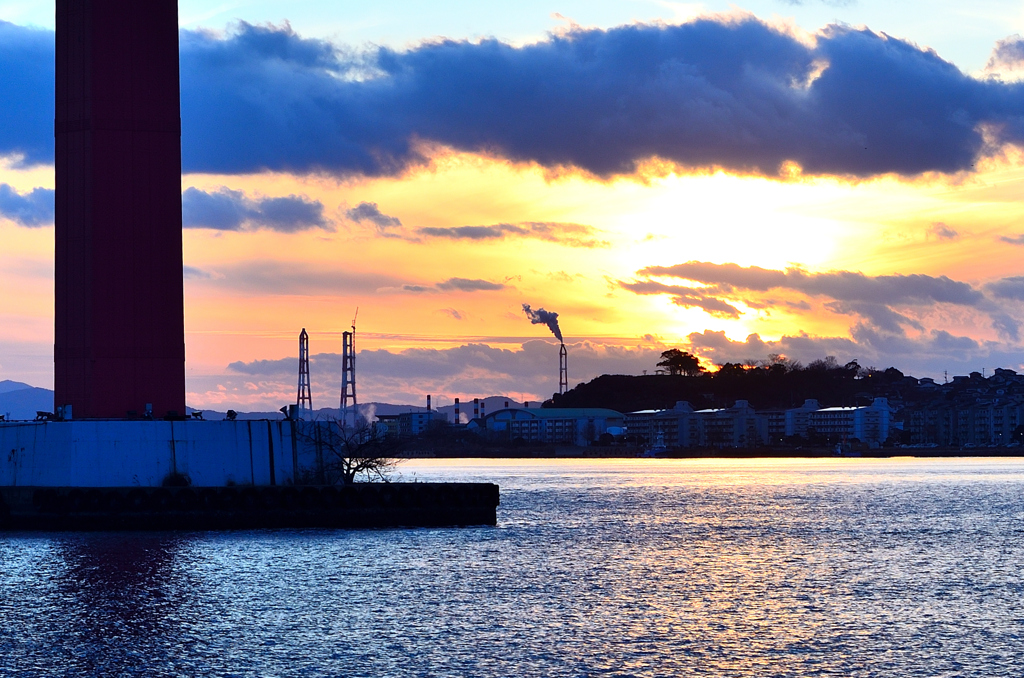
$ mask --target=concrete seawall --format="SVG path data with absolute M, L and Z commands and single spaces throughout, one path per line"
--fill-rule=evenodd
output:
M 169 421 L 79 420 L 50 422 L 0 422 L 0 486 L 97 487 L 159 487 L 170 474 L 187 475 L 194 486 L 220 487 L 232 484 L 266 486 L 295 484 L 296 467 L 314 465 L 315 451 L 296 443 L 292 421 Z
M 499 494 L 498 485 L 486 483 L 362 483 L 345 486 L 119 487 L 0 487 L 0 530 L 189 530 L 314 527 L 345 528 L 417 527 L 495 525 Z

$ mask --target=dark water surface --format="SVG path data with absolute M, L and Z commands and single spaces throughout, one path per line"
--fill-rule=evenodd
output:
M 503 492 L 497 528 L 337 531 L 310 530 L 213 533 L 0 535 L 0 675 L 438 676 L 1024 676 L 1024 459 L 834 460 L 410 461 L 399 469 L 403 480 L 484 480 L 499 483 Z

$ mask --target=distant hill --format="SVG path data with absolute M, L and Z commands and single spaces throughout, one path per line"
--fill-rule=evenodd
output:
M 8 380 L 0 381 L 0 393 L 7 393 L 7 392 L 34 388 L 30 385 L 25 383 Z
M 0 415 L 5 415 L 8 420 L 30 420 L 35 418 L 37 411 L 53 411 L 54 401 L 53 391 L 10 380 L 0 381 Z M 425 401 L 423 406 L 372 402 L 359 405 L 360 411 L 372 410 L 374 415 L 390 415 L 425 410 Z M 521 403 L 503 396 L 492 396 L 483 399 L 485 413 L 504 407 L 507 402 L 509 407 L 522 407 Z M 238 411 L 238 420 L 275 420 L 284 418 L 280 411 L 262 411 L 244 412 Z M 223 420 L 227 412 L 208 409 L 200 409 L 205 420 Z M 331 418 L 340 416 L 340 408 L 322 408 L 315 411 L 320 418 Z M 473 401 L 469 400 L 460 404 L 460 411 L 464 420 L 473 416 Z M 448 416 L 449 420 L 454 421 L 454 404 L 435 408 L 435 410 Z M 532 407 L 540 407 L 540 401 L 531 402 Z M 197 408 L 187 407 L 186 411 L 191 414 Z
M 8 420 L 30 420 L 36 418 L 36 411 L 53 411 L 53 390 L 32 387 L 28 385 L 10 381 L 2 381 L 0 385 L 0 415 L 4 415 Z M 18 388 L 5 389 L 5 387 L 12 384 L 18 385 Z
M 603 375 L 561 394 L 556 394 L 545 405 L 557 407 L 603 407 L 626 413 L 639 410 L 672 408 L 677 401 L 686 401 L 696 409 L 732 406 L 738 400 L 747 400 L 754 409 L 787 408 L 799 406 L 806 399 L 815 398 L 825 407 L 869 404 L 874 397 L 886 397 L 892 405 L 928 396 L 928 390 L 919 386 L 919 380 L 892 367 L 886 370 L 863 370 L 856 362 L 840 365 L 824 361 L 817 361 L 806 367 L 788 367 L 784 365 L 773 365 L 767 368 L 728 364 L 716 371 L 692 376 L 676 375 Z
M 373 415 L 392 415 L 425 410 L 425 403 L 421 406 L 387 403 L 372 402 L 359 404 L 360 412 L 372 411 Z M 504 407 L 506 403 L 511 407 L 519 407 L 523 405 L 513 399 L 502 396 L 491 396 L 483 399 L 484 405 L 484 413 L 491 412 Z M 245 420 L 269 419 L 274 420 L 283 418 L 283 414 L 279 411 L 271 412 L 244 412 L 238 411 L 238 419 Z M 314 411 L 317 417 L 323 419 L 340 417 L 340 408 L 321 408 Z M 460 403 L 460 413 L 463 420 L 473 417 L 473 401 L 469 401 Z M 202 413 L 205 420 L 220 420 L 225 418 L 226 412 L 203 409 Z M 434 407 L 435 411 L 445 414 L 450 421 L 454 421 L 454 404 L 438 407 Z M 540 401 L 533 401 L 531 407 L 540 407 Z M 186 409 L 190 413 L 196 410 L 190 407 Z

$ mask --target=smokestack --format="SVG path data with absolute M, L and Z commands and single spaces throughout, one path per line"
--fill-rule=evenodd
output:
M 524 404 L 524 408 L 527 409 L 530 407 L 530 401 L 525 401 Z
M 567 365 L 566 350 L 563 336 L 558 323 L 558 313 L 546 311 L 544 308 L 540 308 L 533 310 L 529 304 L 522 304 L 523 311 L 530 320 L 532 324 L 545 324 L 560 343 L 559 360 L 559 394 L 563 394 L 568 390 L 567 381 Z
M 456 397 L 454 400 L 454 413 L 455 423 L 457 424 L 461 423 L 460 420 L 460 399 Z
M 479 398 L 474 398 L 474 419 L 478 419 L 480 415 L 480 403 Z
M 485 400 L 481 400 L 480 403 L 480 416 L 481 418 L 485 418 L 486 414 L 485 412 L 486 402 Z
M 506 410 L 509 406 L 509 401 L 505 400 L 507 401 L 504 401 L 504 407 Z
M 426 397 L 426 407 L 428 412 L 431 411 L 431 396 L 429 393 Z
M 559 369 L 559 393 L 564 394 L 568 389 L 567 366 L 567 354 L 565 346 L 563 342 L 560 346 L 559 359 L 560 368 Z

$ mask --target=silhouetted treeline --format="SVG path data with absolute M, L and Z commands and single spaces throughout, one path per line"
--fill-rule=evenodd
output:
M 605 407 L 622 412 L 670 408 L 678 401 L 687 401 L 696 409 L 732 406 L 738 400 L 746 400 L 756 409 L 799 407 L 807 399 L 816 398 L 822 407 L 863 405 L 878 397 L 886 397 L 893 401 L 914 400 L 918 393 L 918 380 L 890 367 L 886 370 L 864 369 L 855 361 L 842 365 L 830 357 L 804 366 L 783 360 L 752 364 L 725 364 L 717 371 L 694 374 L 604 375 L 544 402 L 545 407 Z

